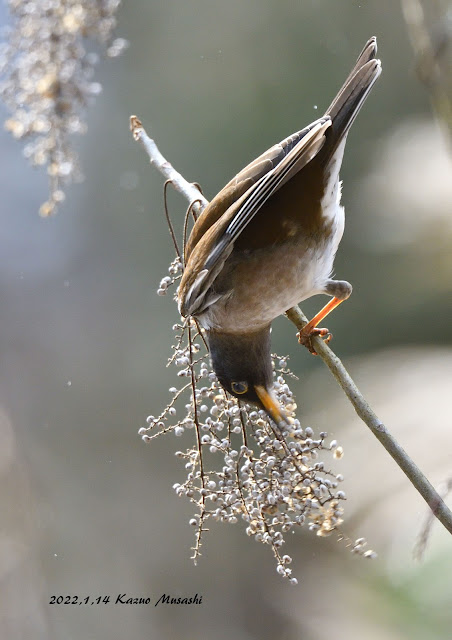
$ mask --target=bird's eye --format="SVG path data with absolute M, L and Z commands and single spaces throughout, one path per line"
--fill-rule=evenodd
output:
M 248 385 L 246 381 L 243 381 L 239 382 L 232 382 L 231 384 L 231 388 L 233 392 L 240 395 L 246 393 L 248 390 Z

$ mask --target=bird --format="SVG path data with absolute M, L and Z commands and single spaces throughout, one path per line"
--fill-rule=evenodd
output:
M 344 209 L 341 203 L 341 185 L 339 174 L 348 132 L 381 72 L 381 62 L 377 58 L 377 39 L 371 36 L 339 92 L 323 116 L 273 146 L 249 164 L 224 186 L 200 214 L 192 229 L 184 250 L 184 268 L 178 291 L 178 305 L 181 316 L 196 319 L 206 337 L 213 369 L 221 386 L 230 394 L 263 410 L 278 425 L 288 424 L 289 420 L 277 399 L 274 389 L 270 337 L 272 321 L 292 307 L 316 294 L 326 294 L 333 297 L 298 334 L 299 340 L 315 354 L 310 338 L 314 335 L 328 336 L 328 330 L 317 326 L 325 316 L 351 295 L 352 287 L 349 282 L 331 279 L 334 258 L 344 231 Z

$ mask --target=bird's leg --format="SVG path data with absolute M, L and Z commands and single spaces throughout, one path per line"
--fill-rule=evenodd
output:
M 327 328 L 318 328 L 316 325 L 320 322 L 335 308 L 344 301 L 336 297 L 335 297 L 325 305 L 297 335 L 299 343 L 306 347 L 313 355 L 317 355 L 314 349 L 311 338 L 315 336 L 326 336 L 325 342 L 327 343 L 331 340 L 332 335 Z
M 299 343 L 306 347 L 313 355 L 317 355 L 313 347 L 311 338 L 315 336 L 326 336 L 325 342 L 327 343 L 332 339 L 332 334 L 325 328 L 318 328 L 317 325 L 332 311 L 351 295 L 352 287 L 347 281 L 339 281 L 329 280 L 325 288 L 324 292 L 330 295 L 334 296 L 305 326 L 297 335 Z

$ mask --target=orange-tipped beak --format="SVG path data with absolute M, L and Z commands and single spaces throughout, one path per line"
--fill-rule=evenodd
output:
M 288 418 L 282 410 L 279 403 L 274 395 L 270 392 L 262 385 L 255 385 L 255 390 L 261 403 L 266 411 L 277 425 L 283 424 L 288 425 L 289 423 Z

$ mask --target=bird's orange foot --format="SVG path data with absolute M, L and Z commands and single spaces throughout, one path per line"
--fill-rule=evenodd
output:
M 321 337 L 325 337 L 324 341 L 326 344 L 330 342 L 333 336 L 332 335 L 327 328 L 319 328 L 315 327 L 305 331 L 306 327 L 298 332 L 297 336 L 299 343 L 307 348 L 313 355 L 317 355 L 312 342 L 312 337 L 320 336 Z

